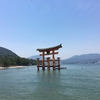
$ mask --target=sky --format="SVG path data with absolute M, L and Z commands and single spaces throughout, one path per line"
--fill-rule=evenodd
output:
M 0 46 L 8 49 L 11 50 L 21 57 L 27 57 L 25 58 L 35 55 L 39 55 L 39 52 L 35 50 L 38 48 L 43 48 L 52 47 L 57 45 L 62 44 L 62 48 L 59 49 L 59 53 L 57 56 L 62 58 L 60 59 L 65 59 L 70 57 L 74 55 L 78 55 L 92 53 L 100 53 L 100 4 L 100 0 L 0 0 Z

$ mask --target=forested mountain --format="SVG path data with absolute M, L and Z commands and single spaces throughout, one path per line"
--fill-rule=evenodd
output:
M 1 47 L 0 48 L 0 58 L 3 57 L 9 56 L 12 57 L 17 57 L 19 56 L 15 54 L 15 53 L 8 49 Z
M 4 67 L 13 66 L 22 66 L 35 65 L 36 64 L 36 60 L 24 58 L 19 57 L 19 56 L 10 50 L 2 47 L 0 47 L 0 66 Z

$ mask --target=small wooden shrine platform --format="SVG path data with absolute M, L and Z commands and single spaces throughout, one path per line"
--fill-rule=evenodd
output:
M 43 53 L 39 55 L 42 56 L 42 60 L 41 61 L 38 57 L 37 60 L 37 69 L 39 70 L 40 67 L 42 67 L 42 71 L 43 69 L 44 71 L 46 66 L 50 71 L 50 66 L 51 68 L 52 66 L 53 70 L 58 69 L 60 70 L 60 58 L 59 56 L 56 60 L 54 55 L 59 53 L 55 51 L 59 49 L 59 48 L 63 48 L 62 47 L 61 43 L 60 45 L 54 47 L 39 49 L 36 50 L 40 52 Z M 47 57 L 45 60 L 45 56 L 49 56 L 47 55 L 52 55 L 52 56 L 51 60 L 50 57 Z

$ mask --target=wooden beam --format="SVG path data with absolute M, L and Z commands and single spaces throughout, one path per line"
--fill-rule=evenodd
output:
M 60 44 L 60 45 L 52 47 L 47 48 L 37 49 L 37 51 L 42 52 L 54 50 L 59 50 L 57 49 L 62 48 L 62 44 Z
M 39 60 L 39 62 L 43 62 L 43 60 Z M 49 61 L 53 61 L 51 58 Z M 55 59 L 55 61 L 58 61 L 58 59 Z M 47 62 L 47 60 L 44 60 L 44 62 Z
M 44 54 L 40 54 L 40 56 L 47 55 L 59 54 L 57 53 L 59 52 L 53 52 L 55 53 Z

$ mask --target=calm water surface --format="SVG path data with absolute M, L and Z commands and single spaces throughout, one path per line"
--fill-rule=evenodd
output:
M 48 70 L 42 71 L 40 68 L 40 71 L 37 71 L 36 66 L 31 66 L 29 67 L 12 69 L 0 70 L 0 100 L 100 100 L 100 65 L 92 65 L 86 64 L 88 65 L 62 65 L 63 67 L 67 67 L 67 69 L 57 70 L 52 70 L 52 68 L 49 72 Z

